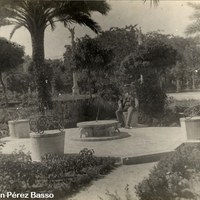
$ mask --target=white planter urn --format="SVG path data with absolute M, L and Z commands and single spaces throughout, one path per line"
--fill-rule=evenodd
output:
M 30 130 L 29 119 L 22 119 L 18 120 L 8 121 L 9 131 L 10 136 L 13 138 L 29 138 L 30 136 L 30 132 L 31 132 Z
M 64 131 L 56 130 L 47 130 L 43 132 L 45 133 L 40 134 L 31 132 L 33 133 L 30 134 L 31 140 L 31 156 L 33 161 L 41 162 L 41 157 L 48 153 L 53 153 L 64 154 L 64 147 L 65 137 L 65 133 Z
M 186 139 L 189 140 L 199 140 L 200 138 L 200 116 L 196 116 L 198 117 L 186 118 L 180 118 L 181 129 L 183 134 L 184 134 Z

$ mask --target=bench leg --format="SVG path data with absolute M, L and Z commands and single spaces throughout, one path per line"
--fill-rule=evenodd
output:
M 93 132 L 92 128 L 81 128 L 80 133 L 80 137 L 81 139 L 84 134 L 85 136 L 86 137 L 93 137 Z
M 118 127 L 116 127 L 115 130 L 116 131 L 119 133 L 120 133 L 120 131 Z

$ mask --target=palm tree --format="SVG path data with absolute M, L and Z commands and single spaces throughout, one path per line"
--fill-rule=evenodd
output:
M 46 71 L 47 69 L 44 62 L 45 57 L 44 46 L 44 38 L 45 30 L 49 25 L 53 31 L 55 28 L 56 22 L 62 22 L 66 28 L 68 24 L 75 23 L 89 27 L 92 30 L 97 33 L 101 30 L 99 25 L 92 19 L 91 14 L 94 12 L 98 12 L 104 15 L 106 15 L 110 9 L 109 6 L 105 0 L 97 0 L 93 1 L 87 0 L 76 1 L 70 0 L 55 1 L 43 0 L 0 0 L 0 19 L 5 20 L 5 24 L 15 25 L 10 35 L 10 39 L 18 28 L 24 27 L 28 30 L 31 36 L 32 44 L 32 57 L 34 65 L 36 79 L 38 92 L 39 107 L 42 112 L 45 107 L 50 108 L 51 102 L 51 96 L 50 92 L 49 85 L 50 84 L 46 75 Z
M 151 6 L 154 5 L 155 7 L 159 5 L 158 4 L 160 0 L 150 0 L 150 4 Z M 144 0 L 142 1 L 147 2 L 149 0 Z

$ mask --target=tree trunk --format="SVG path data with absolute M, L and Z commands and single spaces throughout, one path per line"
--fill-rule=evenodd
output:
M 176 84 L 176 92 L 180 92 L 180 81 L 177 77 Z
M 192 76 L 192 89 L 196 89 L 195 84 L 195 73 L 193 71 Z
M 3 88 L 3 90 L 5 101 L 6 107 L 8 107 L 8 101 L 7 94 L 6 87 L 3 80 L 2 74 L 0 71 L 0 81 Z
M 89 95 L 92 100 L 92 95 L 91 82 L 91 72 L 92 71 L 88 70 L 88 81 Z
M 39 107 L 40 111 L 44 113 L 45 109 L 51 109 L 52 105 L 50 87 L 50 82 L 48 79 L 47 72 L 47 68 L 44 61 L 44 29 L 38 29 L 32 32 L 31 31 L 32 47 L 32 58 L 34 63 L 34 67 L 36 79 L 38 93 L 38 97 Z
M 186 89 L 189 90 L 189 81 L 187 77 L 186 80 Z

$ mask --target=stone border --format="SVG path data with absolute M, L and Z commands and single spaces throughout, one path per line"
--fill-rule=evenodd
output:
M 8 124 L 17 124 L 27 122 L 29 122 L 29 119 L 21 119 L 17 120 L 10 120 L 9 119 Z
M 113 136 L 103 137 L 93 137 L 77 138 L 78 139 L 74 138 L 71 140 L 76 141 L 85 141 L 89 142 L 98 141 L 106 141 L 120 139 L 126 138 L 132 136 L 126 132 L 120 132 Z
M 86 121 L 77 123 L 77 127 L 80 128 L 90 128 L 103 127 L 101 128 L 105 127 L 109 127 L 114 126 L 119 124 L 119 122 L 115 120 L 100 120 L 96 121 Z
M 30 135 L 31 138 L 42 138 L 53 137 L 61 135 L 64 135 L 65 133 L 65 131 L 53 130 L 46 130 L 46 132 L 45 130 L 43 134 L 42 134 L 31 132 Z
M 121 164 L 126 165 L 142 164 L 144 163 L 157 162 L 162 158 L 165 156 L 169 155 L 171 153 L 175 151 L 165 151 L 167 152 L 154 153 L 143 155 L 136 156 L 130 157 L 122 157 L 121 160 Z

